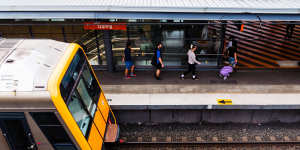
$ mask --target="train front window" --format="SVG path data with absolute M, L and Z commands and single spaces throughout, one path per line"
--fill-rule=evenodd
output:
M 74 86 L 75 82 L 79 75 L 81 69 L 84 62 L 85 61 L 83 52 L 79 50 L 77 54 L 74 57 L 71 63 L 62 80 L 60 86 L 60 88 L 62 96 L 66 102 L 67 98 L 68 98 L 73 86 Z
M 90 116 L 89 116 L 87 111 L 86 111 L 83 103 L 82 102 L 82 101 L 77 93 L 78 92 L 73 92 L 70 100 L 68 104 L 68 107 L 71 113 L 77 124 L 85 137 L 88 130 L 91 120 Z
M 79 81 L 78 86 L 76 88 L 80 96 L 83 101 L 84 104 L 89 112 L 91 116 L 94 116 L 95 110 L 96 112 L 96 105 L 93 101 L 86 86 L 85 85 L 84 80 L 81 78 Z
M 97 107 L 98 100 L 100 96 L 101 90 L 95 77 L 82 50 L 80 48 L 75 55 L 69 67 L 64 76 L 60 86 L 61 94 L 67 105 L 69 110 L 80 129 L 85 137 L 87 138 Z
M 82 76 L 84 80 L 85 86 L 88 91 L 89 95 L 95 103 L 98 103 L 98 101 L 100 94 L 101 90 L 98 84 L 96 79 L 93 75 L 90 67 L 86 64 L 84 65 L 84 69 L 82 75 Z

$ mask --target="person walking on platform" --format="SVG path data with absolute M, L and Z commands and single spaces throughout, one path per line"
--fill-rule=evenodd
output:
M 158 80 L 162 79 L 160 77 L 161 69 L 164 68 L 164 65 L 162 60 L 161 53 L 162 44 L 160 43 L 158 43 L 156 47 L 156 48 L 153 58 L 152 56 L 152 60 L 151 64 L 153 65 L 155 71 L 154 73 L 154 77 Z
M 128 41 L 126 45 L 126 47 L 124 51 L 124 55 L 122 59 L 122 62 L 126 61 L 125 62 L 126 67 L 125 70 L 125 79 L 130 79 L 131 77 L 135 77 L 136 75 L 134 73 L 134 69 L 135 67 L 132 60 L 131 55 L 131 43 Z M 128 72 L 129 68 L 131 72 L 130 71 L 130 75 L 128 75 Z
M 195 67 L 196 69 L 196 64 L 201 64 L 200 62 L 196 60 L 196 56 L 194 52 L 196 51 L 197 47 L 198 46 L 193 45 L 191 49 L 187 52 L 188 58 L 188 70 L 182 74 L 181 74 L 180 78 L 183 79 L 184 79 L 184 76 L 191 72 L 192 72 L 192 79 L 194 80 L 198 80 L 198 78 L 196 76 Z

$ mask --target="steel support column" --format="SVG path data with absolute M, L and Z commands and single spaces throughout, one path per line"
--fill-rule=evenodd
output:
M 67 42 L 66 34 L 65 33 L 65 29 L 63 25 L 62 28 L 62 33 L 64 41 L 65 42 Z
M 126 29 L 127 37 L 127 41 L 130 41 L 130 36 L 129 25 L 127 25 L 127 31 Z
M 107 68 L 109 72 L 113 72 L 114 70 L 113 54 L 112 48 L 111 37 L 111 31 L 109 30 L 104 30 L 103 33 L 104 33 L 103 37 L 105 50 L 107 65 Z
M 97 61 L 98 59 L 98 65 L 102 64 L 101 63 L 100 50 L 100 48 L 98 36 L 98 31 L 96 30 L 94 30 L 94 32 L 96 40 L 97 54 L 97 59 L 98 57 Z
M 218 51 L 218 54 L 223 54 L 224 45 L 226 32 L 226 21 L 222 21 L 221 33 L 221 37 L 220 41 L 221 39 L 221 44 Z M 217 58 L 217 66 L 223 65 L 222 64 L 223 59 L 222 55 L 218 55 Z
M 31 38 L 35 38 L 34 37 L 32 30 L 32 26 L 28 26 L 28 30 Z

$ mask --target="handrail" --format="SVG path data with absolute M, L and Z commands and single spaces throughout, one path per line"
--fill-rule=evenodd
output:
M 145 53 L 140 52 L 136 53 L 131 53 L 132 57 L 134 57 L 134 55 L 154 55 L 154 53 L 153 52 L 149 53 Z M 194 54 L 197 56 L 222 56 L 225 54 Z M 179 55 L 183 56 L 184 55 L 188 55 L 185 53 L 163 53 L 163 55 Z M 92 53 L 86 53 L 90 55 L 91 54 L 95 54 L 95 55 L 98 53 L 94 52 Z
M 200 22 L 187 23 L 187 22 L 176 23 L 172 22 L 173 23 L 155 22 L 127 22 L 126 24 L 131 26 L 138 25 L 205 25 L 224 24 L 242 24 L 240 23 L 228 23 L 216 22 L 221 20 L 216 20 L 213 22 L 206 23 L 204 22 L 200 23 Z M 48 25 L 55 26 L 69 25 L 76 26 L 82 26 L 84 25 L 83 22 L 73 23 L 65 23 L 67 22 L 59 23 L 51 23 L 47 22 L 43 23 L 39 22 L 34 23 L 34 22 L 29 23 L 23 22 L 25 23 L 0 23 L 0 26 L 9 26 L 13 24 L 15 26 L 25 26 L 23 25 L 32 26 L 37 26 L 35 25 L 43 26 L 41 25 L 50 26 Z M 277 22 L 263 21 L 262 22 L 256 21 L 251 21 L 253 22 L 243 23 L 244 24 L 276 24 L 274 25 L 281 24 L 294 24 L 298 25 L 300 23 L 299 21 L 289 22 L 287 21 L 283 22 L 275 21 Z M 112 22 L 110 23 L 104 23 L 107 25 L 112 25 L 110 24 L 117 25 L 124 25 L 124 23 Z M 224 21 L 226 21 L 225 19 Z

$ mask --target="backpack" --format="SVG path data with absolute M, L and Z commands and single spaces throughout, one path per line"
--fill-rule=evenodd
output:
M 156 49 L 153 56 L 152 55 L 151 63 L 153 66 L 157 65 L 157 56 Z

